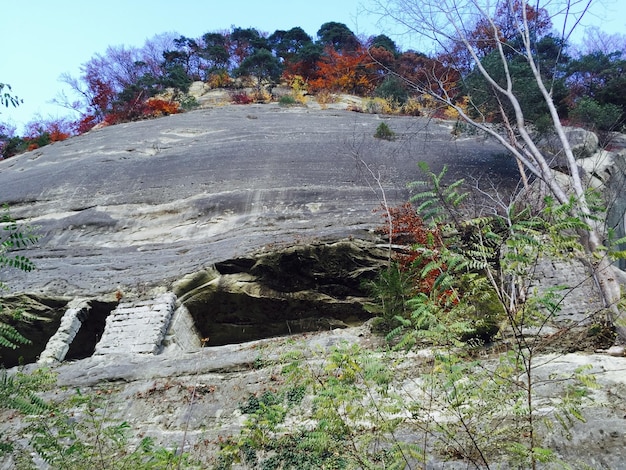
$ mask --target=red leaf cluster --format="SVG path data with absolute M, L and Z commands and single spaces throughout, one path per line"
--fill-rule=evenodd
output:
M 81 134 L 85 133 L 89 131 L 99 122 L 97 117 L 93 114 L 87 114 L 73 124 L 76 133 Z
M 386 209 L 382 209 L 386 224 L 378 228 L 377 232 L 388 237 L 390 242 L 397 245 L 404 245 L 408 248 L 403 251 L 396 251 L 395 256 L 402 271 L 414 271 L 420 275 L 413 277 L 413 287 L 415 292 L 430 293 L 433 289 L 436 281 L 441 272 L 446 270 L 446 265 L 442 263 L 439 269 L 431 270 L 427 275 L 422 275 L 423 269 L 430 263 L 439 259 L 438 250 L 444 246 L 439 228 L 428 228 L 410 203 L 406 203 L 400 206 Z M 447 291 L 440 295 L 439 300 L 443 303 L 455 294 L 451 291 Z
M 143 114 L 148 117 L 158 117 L 172 114 L 176 114 L 180 112 L 179 106 L 176 102 L 153 98 L 147 101 L 144 106 Z
M 239 92 L 231 94 L 231 99 L 234 104 L 249 104 L 253 102 L 253 98 L 249 96 L 246 92 Z

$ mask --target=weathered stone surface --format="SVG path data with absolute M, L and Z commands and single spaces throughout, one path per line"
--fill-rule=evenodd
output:
M 372 138 L 382 117 L 331 109 L 281 108 L 275 104 L 209 108 L 153 120 L 112 126 L 39 149 L 0 162 L 0 201 L 10 204 L 13 216 L 33 223 L 41 237 L 38 248 L 29 250 L 39 269 L 32 274 L 12 273 L 11 286 L 16 289 L 74 296 L 111 294 L 120 287 L 128 295 L 138 294 L 209 267 L 214 263 L 240 256 L 279 244 L 318 238 L 364 237 L 381 219 L 371 211 L 380 205 L 382 195 L 366 170 L 354 160 L 354 152 L 378 174 L 390 204 L 402 203 L 407 199 L 406 182 L 421 178 L 416 163 L 427 160 L 436 171 L 446 163 L 451 165 L 451 178 L 473 174 L 515 181 L 518 172 L 496 144 L 476 138 L 454 141 L 448 123 L 412 117 L 383 118 L 400 138 L 392 143 Z
M 558 288 L 557 295 L 564 298 L 559 304 L 559 309 L 550 317 L 550 323 L 561 326 L 586 325 L 602 320 L 604 307 L 600 293 L 588 267 L 582 261 L 575 259 L 561 260 L 541 258 L 533 268 L 533 282 L 530 289 L 537 288 L 539 293 L 544 293 L 551 289 Z
M 155 354 L 160 352 L 165 335 L 170 326 L 170 321 L 176 307 L 176 296 L 171 293 L 165 293 L 155 299 L 132 304 L 120 304 L 107 317 L 105 326 L 102 336 L 95 347 L 94 355 L 125 354 Z
M 314 364 L 327 356 L 331 348 L 345 342 L 374 350 L 382 344 L 382 339 L 372 334 L 368 325 L 216 347 L 205 347 L 190 353 L 136 354 L 95 356 L 71 363 L 62 363 L 55 367 L 60 385 L 71 390 L 78 388 L 84 393 L 95 390 L 104 390 L 107 397 L 107 413 L 110 418 L 128 422 L 131 427 L 171 448 L 183 446 L 210 469 L 215 460 L 219 438 L 237 434 L 246 420 L 238 407 L 251 395 L 259 395 L 282 384 L 281 362 L 288 351 L 299 351 Z M 623 372 L 626 359 L 586 353 L 566 354 L 541 354 L 534 358 L 535 389 L 538 412 L 547 417 L 571 381 L 565 379 L 581 367 L 588 367 L 600 386 L 583 400 L 582 413 L 588 422 L 572 422 L 572 440 L 565 439 L 557 424 L 547 435 L 548 443 L 559 455 L 576 468 L 619 469 L 626 457 L 624 443 L 624 393 L 626 389 L 626 376 Z M 410 352 L 398 363 L 391 390 L 415 398 L 419 370 L 431 359 L 432 350 Z M 467 468 L 467 462 L 447 460 L 433 449 L 429 449 L 429 468 Z M 419 429 L 411 428 L 410 419 L 407 427 L 397 434 L 398 438 L 414 441 L 419 438 Z M 58 399 L 63 393 L 56 391 L 52 396 Z M 6 430 L 6 424 L 0 423 L 0 431 Z
M 0 199 L 11 204 L 13 215 L 35 225 L 42 236 L 38 247 L 28 252 L 40 269 L 26 275 L 11 273 L 11 286 L 18 291 L 38 292 L 59 300 L 40 302 L 46 312 L 39 321 L 53 324 L 27 362 L 34 361 L 67 312 L 76 306 L 68 302 L 75 296 L 88 296 L 89 316 L 67 314 L 65 340 L 76 335 L 69 348 L 55 347 L 41 357 L 66 360 L 53 366 L 60 387 L 51 396 L 59 398 L 67 388 L 79 387 L 85 392 L 104 387 L 112 392 L 108 412 L 166 446 L 183 444 L 208 464 L 215 456 L 217 437 L 236 433 L 245 421 L 237 407 L 247 396 L 277 386 L 278 360 L 294 346 L 313 361 L 343 341 L 374 349 L 382 339 L 372 335 L 368 325 L 350 326 L 352 319 L 363 320 L 360 283 L 385 256 L 375 254 L 370 230 L 379 224 L 380 188 L 367 175 L 377 174 L 390 204 L 406 201 L 405 183 L 420 178 L 415 162 L 427 161 L 436 172 L 446 163 L 451 165 L 450 179 L 472 175 L 498 178 L 506 183 L 517 180 L 516 166 L 505 159 L 499 146 L 478 139 L 452 140 L 448 123 L 403 117 L 384 118 L 335 110 L 284 109 L 273 105 L 206 109 L 156 120 L 109 127 L 0 162 Z M 579 459 L 596 468 L 619 468 L 623 456 L 624 358 L 579 354 L 544 358 L 540 379 L 590 363 L 603 388 L 585 404 L 590 423 L 574 428 L 576 447 L 555 434 L 553 445 L 568 461 Z M 240 335 L 244 328 L 263 335 L 285 334 L 294 327 L 323 331 L 214 347 L 227 328 Z M 400 136 L 395 142 L 379 141 L 372 137 L 382 118 Z M 170 289 L 163 309 L 140 303 Z M 428 359 L 427 351 L 407 355 L 409 371 Z M 431 468 L 466 468 L 467 463 L 434 461 Z M 0 432 L 16 430 L 15 425 L 0 419 Z M 561 268 L 555 266 L 544 272 L 547 285 L 550 275 Z M 347 237 L 357 240 L 344 246 L 336 242 Z M 547 399 L 558 391 L 540 390 Z M 114 293 L 125 294 L 119 307 Z M 573 311 L 572 323 L 583 313 Z M 190 404 L 191 390 L 198 392 Z
M 84 320 L 88 317 L 90 308 L 88 302 L 84 299 L 73 299 L 66 307 L 67 309 L 61 320 L 60 324 L 54 335 L 48 341 L 44 350 L 38 359 L 38 363 L 43 364 L 58 362 L 64 360 L 69 350 L 70 346 L 80 329 Z

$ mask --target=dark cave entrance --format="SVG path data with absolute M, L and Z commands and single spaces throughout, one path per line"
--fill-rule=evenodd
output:
M 355 300 L 337 303 L 331 303 L 320 300 L 303 300 L 292 298 L 259 298 L 255 296 L 218 290 L 201 302 L 195 302 L 187 307 L 202 338 L 209 338 L 206 346 L 214 346 L 241 343 L 272 337 L 340 328 L 362 323 L 371 317 L 359 300 Z
M 0 320 L 14 327 L 26 338 L 30 340 L 30 344 L 20 345 L 15 349 L 0 346 L 0 365 L 7 368 L 36 362 L 45 351 L 51 338 L 59 331 L 62 318 L 70 308 L 71 304 L 68 299 L 40 298 L 29 295 L 22 295 L 14 298 L 8 297 L 3 298 L 4 309 L 0 316 Z M 95 300 L 88 300 L 79 310 L 77 314 L 80 325 L 73 339 L 66 338 L 66 343 L 70 345 L 64 357 L 56 357 L 56 359 L 67 361 L 83 359 L 92 356 L 97 343 L 103 334 L 107 317 L 117 307 L 117 302 L 107 302 Z
M 93 355 L 96 345 L 102 336 L 105 328 L 106 319 L 115 308 L 118 303 L 95 301 L 90 301 L 88 311 L 81 320 L 81 326 L 72 342 L 64 360 L 67 361 L 84 359 Z
M 271 337 L 341 328 L 362 323 L 372 317 L 365 305 L 372 300 L 366 282 L 375 278 L 387 261 L 387 252 L 370 245 L 347 241 L 342 242 L 299 245 L 261 255 L 254 258 L 240 258 L 216 263 L 214 277 L 206 279 L 204 284 L 177 295 L 190 314 L 201 338 L 207 338 L 206 347 L 240 343 Z
M 0 321 L 15 328 L 23 336 L 31 342 L 27 344 L 19 344 L 16 349 L 0 346 L 0 365 L 6 368 L 36 362 L 51 337 L 55 334 L 59 327 L 61 319 L 65 311 L 68 300 L 64 298 L 38 297 L 38 296 L 22 294 L 15 296 L 7 296 L 2 298 L 2 309 L 0 313 Z

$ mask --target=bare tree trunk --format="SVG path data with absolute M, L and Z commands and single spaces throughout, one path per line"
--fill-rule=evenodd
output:
M 422 83 L 417 83 L 401 75 L 397 75 L 419 93 L 429 95 L 440 102 L 455 109 L 463 120 L 494 138 L 516 158 L 523 179 L 527 171 L 542 181 L 557 201 L 562 204 L 568 203 L 572 194 L 575 199 L 573 215 L 585 222 L 589 229 L 580 234 L 580 239 L 587 252 L 590 268 L 602 297 L 609 321 L 617 328 L 619 343 L 626 344 L 626 329 L 618 306 L 621 296 L 620 284 L 602 243 L 602 233 L 592 219 L 581 174 L 551 95 L 545 84 L 533 49 L 535 39 L 533 26 L 529 24 L 528 10 L 545 11 L 550 7 L 553 15 L 561 15 L 565 26 L 570 20 L 576 26 L 594 0 L 534 0 L 532 4 L 525 0 L 504 0 L 500 1 L 482 0 L 378 0 L 379 13 L 412 31 L 427 38 L 445 50 L 452 44 L 463 46 L 475 71 L 480 73 L 499 104 L 503 119 L 500 128 L 491 125 L 484 120 L 473 118 L 451 95 L 442 78 L 433 74 Z M 564 183 L 556 175 L 528 126 L 519 98 L 513 88 L 513 77 L 506 57 L 512 53 L 524 58 L 547 106 L 553 128 L 566 161 L 570 177 L 568 183 Z M 505 83 L 499 83 L 481 63 L 484 53 L 473 36 L 479 23 L 481 34 L 487 34 L 500 65 L 504 69 Z M 516 36 L 521 40 L 521 48 L 513 49 L 512 43 L 502 36 L 496 17 L 497 8 L 504 5 L 516 14 L 512 19 Z M 512 123 L 504 111 L 503 101 L 513 109 Z M 566 40 L 571 33 L 563 27 L 562 39 Z M 449 68 L 455 65 L 445 64 Z

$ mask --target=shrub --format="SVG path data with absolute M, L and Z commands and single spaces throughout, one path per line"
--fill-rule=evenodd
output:
M 337 97 L 333 94 L 330 92 L 326 90 L 320 90 L 315 96 L 317 102 L 319 103 L 322 108 L 325 108 L 328 104 L 337 102 Z
M 284 106 L 292 106 L 297 104 L 297 102 L 294 96 L 290 95 L 284 95 L 279 98 L 279 105 Z
M 611 103 L 601 104 L 589 97 L 585 97 L 577 102 L 575 106 L 570 112 L 570 118 L 576 123 L 594 130 L 607 131 L 615 130 L 619 126 L 622 115 L 622 111 L 620 107 Z
M 372 114 L 393 114 L 397 111 L 397 107 L 391 102 L 386 99 L 382 98 L 374 98 L 372 99 L 367 99 L 363 101 L 365 112 Z
M 199 103 L 195 97 L 190 95 L 185 95 L 177 99 L 177 101 L 181 110 L 188 111 L 197 108 L 199 105 Z
M 173 114 L 180 113 L 179 103 L 168 101 L 156 98 L 152 98 L 146 102 L 142 114 L 147 117 L 158 117 Z
M 421 116 L 421 107 L 419 102 L 416 98 L 410 97 L 403 105 L 401 109 L 401 113 L 406 115 L 415 116 Z
M 377 97 L 383 98 L 392 102 L 396 103 L 401 106 L 408 100 L 408 92 L 402 80 L 395 76 L 389 76 L 375 89 L 374 95 Z
M 288 77 L 289 85 L 292 90 L 292 94 L 296 102 L 303 104 L 306 104 L 307 100 L 306 94 L 307 92 L 307 83 L 304 78 L 300 75 L 294 75 Z
M 374 135 L 375 138 L 391 141 L 395 139 L 396 135 L 396 133 L 390 129 L 390 128 L 386 123 L 382 122 L 378 126 Z
M 231 94 L 231 99 L 234 104 L 243 104 L 243 105 L 252 103 L 254 101 L 253 98 L 248 95 L 245 91 L 240 91 L 242 92 L 238 92 Z
M 5 140 L 2 145 L 1 150 L 1 154 L 3 159 L 5 159 L 24 152 L 28 150 L 28 144 L 23 138 L 18 136 L 14 136 Z
M 53 142 L 62 141 L 68 138 L 72 135 L 74 127 L 74 123 L 61 119 L 49 120 L 32 121 L 27 124 L 24 137 L 4 135 L 0 142 L 2 142 L 0 149 L 2 158 L 7 158 L 26 151 L 30 151 L 47 145 Z
M 263 88 L 257 88 L 253 93 L 252 98 L 254 102 L 261 103 L 268 103 L 272 101 L 272 94 L 267 89 Z
M 226 70 L 220 70 L 210 74 L 207 80 L 207 82 L 212 89 L 217 88 L 226 88 L 232 85 L 232 80 Z

